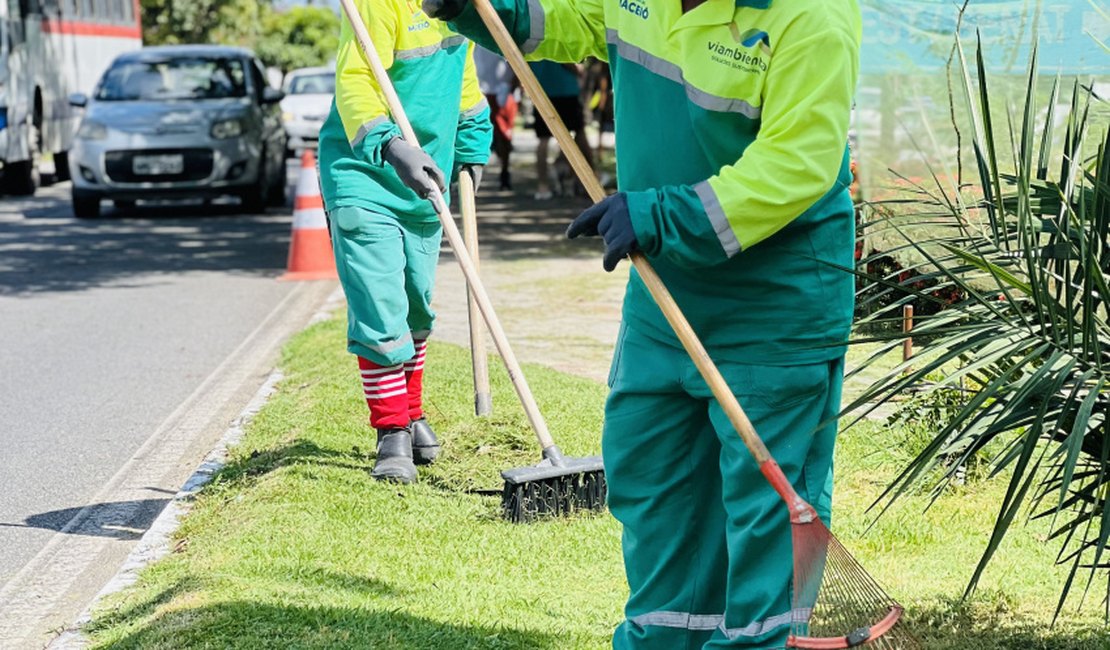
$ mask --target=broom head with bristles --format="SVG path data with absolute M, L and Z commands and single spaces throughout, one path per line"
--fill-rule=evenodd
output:
M 537 465 L 503 471 L 502 476 L 505 482 L 502 498 L 502 510 L 505 518 L 515 523 L 527 523 L 543 517 L 565 515 L 584 510 L 604 510 L 606 501 L 607 487 L 601 456 L 582 458 L 563 457 L 555 447 L 553 452 L 545 450 L 545 460 Z

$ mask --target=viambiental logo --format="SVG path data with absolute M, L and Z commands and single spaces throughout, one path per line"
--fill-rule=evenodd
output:
M 729 27 L 731 35 L 737 46 L 732 47 L 718 41 L 709 41 L 707 45 L 713 60 L 722 63 L 726 63 L 736 68 L 751 72 L 764 71 L 768 70 L 768 63 L 766 59 L 770 57 L 770 37 L 766 32 L 756 29 L 752 29 L 741 34 L 737 25 L 733 23 Z M 759 44 L 759 51 L 755 53 L 748 51 Z
M 760 48 L 765 54 L 770 55 L 771 51 L 770 37 L 766 32 L 756 29 L 749 29 L 736 40 L 746 47 L 752 47 L 758 44 Z

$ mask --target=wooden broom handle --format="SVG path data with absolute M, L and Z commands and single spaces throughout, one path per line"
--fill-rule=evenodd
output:
M 493 412 L 488 370 L 488 362 L 485 349 L 485 335 L 481 325 L 482 318 L 474 298 L 468 292 L 468 324 L 471 349 L 475 407 L 475 416 L 488 416 Z M 471 176 L 466 173 L 460 173 L 458 181 L 460 197 L 460 210 L 462 214 L 464 240 L 476 271 L 480 271 L 475 190 Z
M 442 194 L 437 187 L 430 197 L 455 256 L 461 266 L 471 292 L 485 321 L 523 407 L 541 445 L 545 450 L 554 446 L 554 442 L 486 292 L 481 280 Z M 368 32 L 352 0 L 341 0 L 342 7 L 383 94 L 393 118 L 400 129 L 407 143 L 416 147 L 420 145 Z
M 734 395 L 676 302 L 645 256 L 639 252 L 629 255 L 641 278 L 729 419 L 759 464 L 771 460 L 770 454 Z M 489 0 L 471 0 L 482 20 L 557 141 L 594 203 L 603 200 L 607 194 L 569 132 Z

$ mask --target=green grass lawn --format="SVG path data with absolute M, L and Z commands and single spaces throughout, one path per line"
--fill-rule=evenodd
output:
M 619 552 L 619 528 L 609 515 L 590 515 L 523 526 L 501 522 L 498 511 L 499 470 L 538 461 L 538 451 L 503 373 L 494 373 L 496 417 L 482 422 L 472 417 L 468 351 L 434 344 L 428 362 L 429 417 L 445 435 L 443 458 L 412 487 L 378 484 L 368 477 L 373 446 L 352 358 L 343 351 L 343 323 L 332 319 L 297 336 L 285 350 L 281 389 L 251 424 L 227 467 L 203 493 L 178 533 L 174 553 L 144 571 L 137 585 L 103 602 L 88 630 L 96 648 L 606 648 L 611 629 L 619 622 L 626 592 Z M 1043 543 L 1043 529 L 1020 529 L 1009 539 L 977 595 L 967 604 L 957 600 L 987 538 L 1004 481 L 972 482 L 922 515 L 927 495 L 911 496 L 868 532 L 867 506 L 904 460 L 915 442 L 899 430 L 867 423 L 844 434 L 838 454 L 838 498 L 834 527 L 864 563 L 911 609 L 912 623 L 928 649 L 1090 649 L 1110 647 L 1110 636 L 1102 631 L 1096 593 L 1085 610 L 1070 613 L 1052 630 L 1047 629 L 1063 573 L 1051 566 L 1054 547 Z M 527 374 L 564 452 L 576 455 L 597 454 L 605 387 L 596 383 L 531 365 Z

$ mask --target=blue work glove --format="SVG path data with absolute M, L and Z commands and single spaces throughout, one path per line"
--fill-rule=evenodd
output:
M 424 13 L 431 17 L 444 21 L 449 21 L 454 19 L 465 9 L 468 0 L 423 0 L 422 7 Z
M 621 260 L 640 248 L 632 224 L 626 192 L 618 192 L 582 212 L 568 227 L 567 238 L 573 239 L 581 235 L 590 236 L 601 236 L 605 243 L 606 249 L 603 259 L 603 267 L 608 272 L 612 272 Z

